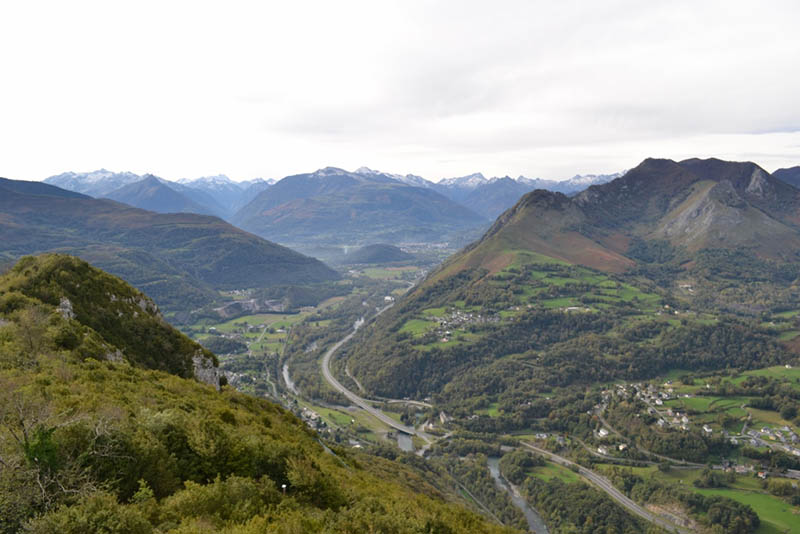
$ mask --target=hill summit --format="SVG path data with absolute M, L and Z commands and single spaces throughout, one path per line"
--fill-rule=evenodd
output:
M 201 346 L 170 326 L 164 319 L 155 303 L 148 297 L 125 282 L 102 271 L 75 257 L 58 254 L 22 257 L 11 270 L 0 278 L 0 294 L 3 302 L 2 308 L 5 313 L 34 309 L 35 313 L 28 314 L 25 327 L 34 330 L 46 324 L 36 324 L 40 320 L 47 323 L 45 310 L 53 310 L 62 316 L 53 335 L 57 346 L 78 352 L 82 358 L 90 357 L 130 363 L 145 368 L 163 370 L 182 377 L 194 377 L 217 385 L 216 357 Z
M 447 237 L 481 225 L 486 222 L 483 217 L 428 188 L 410 185 L 385 174 L 375 172 L 359 174 L 332 167 L 327 167 L 311 173 L 288 176 L 262 192 L 234 216 L 233 222 L 243 228 L 268 239 L 289 244 L 366 244 L 378 242 L 423 241 L 446 241 Z
M 611 272 L 622 272 L 636 265 L 636 258 L 630 256 L 631 247 L 635 242 L 659 240 L 690 251 L 713 248 L 731 249 L 746 248 L 762 258 L 789 260 L 800 251 L 800 191 L 770 175 L 754 163 L 691 159 L 679 162 L 661 159 L 648 159 L 621 177 L 602 185 L 594 185 L 572 198 L 544 190 L 537 190 L 526 195 L 513 207 L 501 215 L 480 242 L 450 263 L 450 273 L 459 266 L 482 267 L 496 271 L 510 264 L 514 257 L 514 250 L 526 250 L 568 262 Z

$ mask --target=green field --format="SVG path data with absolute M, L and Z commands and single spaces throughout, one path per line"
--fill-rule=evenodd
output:
M 755 370 L 742 373 L 741 377 L 742 381 L 746 376 L 766 376 L 774 378 L 785 378 L 791 381 L 796 381 L 800 380 L 800 367 L 787 368 L 784 366 L 774 366 L 771 367 Z
M 362 271 L 364 275 L 370 278 L 384 280 L 401 280 L 408 277 L 412 273 L 418 272 L 419 268 L 415 266 L 406 266 L 408 267 L 367 268 Z
M 800 517 L 797 513 L 798 509 L 790 505 L 778 498 L 767 494 L 731 489 L 697 489 L 696 491 L 704 495 L 718 495 L 730 498 L 741 503 L 749 505 L 755 510 L 761 520 L 761 524 L 755 533 L 759 534 L 800 533 Z
M 439 323 L 418 319 L 409 319 L 400 330 L 401 333 L 410 333 L 416 337 L 420 336 L 435 327 Z
M 476 410 L 476 413 L 482 415 L 487 415 L 491 417 L 495 417 L 499 416 L 498 402 L 491 402 L 487 408 Z
M 785 331 L 780 333 L 778 337 L 779 342 L 780 341 L 790 341 L 800 335 L 800 331 L 798 330 L 788 330 L 790 331 Z
M 567 468 L 551 462 L 547 461 L 545 466 L 537 467 L 530 471 L 531 475 L 544 480 L 548 480 L 556 478 L 568 483 L 579 481 L 583 479 L 576 473 Z
M 665 482 L 677 484 L 704 495 L 718 495 L 728 497 L 739 502 L 752 506 L 761 519 L 761 525 L 756 532 L 760 534 L 774 534 L 786 532 L 800 532 L 800 510 L 783 501 L 777 497 L 764 493 L 761 487 L 761 482 L 753 476 L 739 476 L 731 488 L 698 489 L 693 487 L 692 483 L 701 476 L 702 469 L 681 469 L 673 468 L 665 473 L 658 470 L 656 466 L 626 468 L 635 474 L 647 479 L 652 478 Z M 607 464 L 596 464 L 596 468 L 608 474 L 614 466 Z
M 466 343 L 473 342 L 480 337 L 476 334 L 471 333 L 463 330 L 453 330 L 447 338 L 447 341 L 437 340 L 431 343 L 424 345 L 414 345 L 414 347 L 420 350 L 427 351 L 434 347 L 443 348 Z
M 308 315 L 304 313 L 296 314 L 272 313 L 263 313 L 238 317 L 238 318 L 215 324 L 209 324 L 208 327 L 214 327 L 220 332 L 228 333 L 236 331 L 249 326 L 265 325 L 277 328 L 283 328 L 300 321 Z
M 439 307 L 437 308 L 431 308 L 423 310 L 423 315 L 427 317 L 442 317 L 446 315 L 446 307 Z

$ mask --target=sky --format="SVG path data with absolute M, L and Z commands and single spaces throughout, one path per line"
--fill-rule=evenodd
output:
M 233 179 L 278 178 L 331 165 L 353 170 L 363 165 L 388 172 L 418 174 L 432 180 L 475 173 L 562 179 L 578 174 L 615 172 L 635 166 L 646 157 L 710 157 L 754 161 L 770 171 L 800 163 L 800 2 L 792 1 L 493 1 L 228 1 L 44 2 L 28 0 L 0 4 L 0 177 L 37 180 L 66 171 L 114 170 L 156 174 L 170 180 L 225 173 Z

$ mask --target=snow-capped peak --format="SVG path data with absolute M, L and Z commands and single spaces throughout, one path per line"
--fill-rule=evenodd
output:
M 373 175 L 384 174 L 379 171 L 377 171 L 365 166 L 361 166 L 363 167 L 360 167 L 354 171 L 355 174 L 366 175 L 370 176 Z
M 622 171 L 617 173 L 607 174 L 594 174 L 576 175 L 565 181 L 575 185 L 592 185 L 606 183 L 611 181 L 625 174 L 628 171 Z
M 185 178 L 178 180 L 178 183 L 185 184 L 193 184 L 216 185 L 225 185 L 234 184 L 236 183 L 224 174 L 218 174 L 220 175 L 206 176 L 193 179 Z
M 383 177 L 392 179 L 411 186 L 428 188 L 432 186 L 431 182 L 420 176 L 411 174 L 404 175 L 393 173 L 389 173 L 376 170 L 363 166 L 355 170 L 355 174 L 367 177 Z
M 310 176 L 321 177 L 352 174 L 343 169 L 329 166 L 319 169 L 311 174 Z
M 465 187 L 470 188 L 475 188 L 487 182 L 487 180 L 482 173 L 478 172 L 466 176 L 443 179 L 439 183 L 440 185 Z
M 263 184 L 268 185 L 272 185 L 276 183 L 276 180 L 271 178 L 269 179 L 259 178 L 255 178 L 251 180 L 246 180 L 238 183 L 241 186 L 246 187 L 250 187 L 250 186 Z

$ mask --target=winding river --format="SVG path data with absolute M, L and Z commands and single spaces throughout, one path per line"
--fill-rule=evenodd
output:
M 527 502 L 522 495 L 505 480 L 502 476 L 499 469 L 499 458 L 491 457 L 488 460 L 488 465 L 491 475 L 495 481 L 495 484 L 501 489 L 509 493 L 514 505 L 522 511 L 526 519 L 530 531 L 539 534 L 549 534 L 547 527 L 539 514 Z

